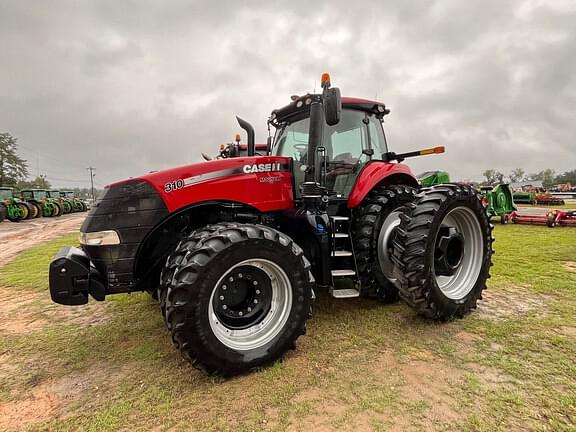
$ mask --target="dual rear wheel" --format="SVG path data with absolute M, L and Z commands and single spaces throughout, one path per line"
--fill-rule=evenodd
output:
M 446 184 L 427 188 L 418 193 L 413 189 L 403 186 L 391 186 L 374 190 L 356 212 L 355 225 L 355 247 L 359 260 L 360 275 L 369 283 L 362 281 L 367 295 L 374 295 L 387 302 L 394 301 L 399 297 L 419 313 L 427 317 L 444 321 L 463 316 L 476 306 L 486 285 L 491 264 L 492 246 L 492 227 L 477 192 L 468 185 Z M 368 274 L 375 283 L 371 284 Z

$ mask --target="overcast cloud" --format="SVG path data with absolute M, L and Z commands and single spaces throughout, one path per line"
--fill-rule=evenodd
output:
M 199 160 L 200 151 L 215 154 L 220 143 L 228 142 L 239 130 L 233 115 L 237 114 L 254 123 L 258 143 L 266 140 L 266 120 L 271 110 L 289 102 L 289 95 L 312 91 L 322 72 L 329 71 L 344 95 L 380 99 L 393 111 L 385 122 L 391 149 L 397 152 L 444 144 L 448 153 L 409 161 L 416 172 L 431 169 L 447 169 L 455 179 L 479 179 L 487 167 L 507 172 L 519 166 L 531 173 L 549 167 L 559 172 L 576 169 L 576 2 L 572 0 L 478 1 L 332 1 L 321 7 L 319 2 L 158 1 L 146 0 L 42 1 L 4 0 L 0 1 L 0 129 L 16 136 L 35 176 L 38 167 L 57 186 L 73 186 L 72 180 L 88 181 L 87 165 L 96 166 L 98 186 L 123 178 Z

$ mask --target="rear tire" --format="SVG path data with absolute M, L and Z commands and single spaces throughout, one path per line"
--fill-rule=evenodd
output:
M 21 202 L 19 204 L 18 202 L 18 206 L 23 212 L 23 216 L 19 219 L 23 220 L 31 218 L 30 217 L 30 208 L 28 204 L 29 203 Z
M 206 229 L 195 231 L 182 240 L 168 260 L 161 278 L 168 286 L 165 305 L 167 322 L 171 330 L 174 344 L 191 363 L 207 372 L 228 376 L 239 374 L 267 364 L 281 357 L 285 351 L 295 346 L 296 339 L 304 333 L 312 301 L 310 265 L 300 248 L 286 235 L 266 226 L 243 224 L 233 226 L 216 224 Z
M 401 298 L 420 314 L 430 318 L 445 321 L 458 317 L 462 317 L 476 307 L 489 277 L 491 262 L 493 238 L 491 234 L 493 227 L 489 222 L 487 215 L 477 192 L 468 185 L 448 184 L 435 186 L 423 190 L 412 204 L 407 205 L 404 210 L 394 243 L 395 274 L 397 278 Z
M 62 208 L 60 204 L 56 202 L 54 202 L 53 205 L 54 206 L 53 209 L 52 216 L 57 217 L 61 216 L 62 214 Z
M 32 203 L 28 202 L 27 205 L 29 208 L 30 213 L 29 218 L 29 219 L 33 219 L 38 217 L 39 215 L 39 210 L 37 206 Z
M 352 229 L 354 245 L 361 284 L 362 294 L 367 297 L 376 298 L 386 303 L 393 303 L 399 299 L 398 290 L 392 281 L 394 264 L 390 258 L 389 245 L 391 248 L 394 228 L 400 223 L 399 216 L 401 208 L 415 199 L 416 189 L 406 186 L 399 186 L 391 185 L 377 187 L 369 193 L 362 203 L 354 213 L 353 229 Z
M 72 212 L 72 208 L 71 204 L 67 201 L 63 201 L 62 204 L 62 209 L 64 214 L 68 214 Z

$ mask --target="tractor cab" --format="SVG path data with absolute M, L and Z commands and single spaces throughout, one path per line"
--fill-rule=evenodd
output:
M 323 121 L 317 164 L 323 171 L 322 176 L 330 197 L 343 198 L 348 197 L 361 170 L 370 160 L 381 160 L 383 155 L 387 153 L 387 145 L 383 127 L 383 117 L 390 112 L 383 104 L 374 101 L 352 98 L 341 98 L 342 108 L 339 122 L 332 126 Z M 291 104 L 272 112 L 269 123 L 276 128 L 272 149 L 273 155 L 291 157 L 293 161 L 293 169 L 296 186 L 304 182 L 304 173 L 309 165 L 308 160 L 308 149 L 310 125 L 310 106 L 314 96 L 308 94 L 300 97 L 294 97 Z M 300 191 L 296 187 L 296 195 L 300 196 Z
M 47 200 L 49 197 L 49 191 L 44 189 L 33 189 L 29 190 L 22 190 L 21 193 L 23 199 L 27 201 L 31 201 L 32 200 L 40 202 Z
M 13 197 L 13 192 L 12 188 L 6 187 L 1 187 L 0 190 L 0 201 L 4 201 L 11 200 Z

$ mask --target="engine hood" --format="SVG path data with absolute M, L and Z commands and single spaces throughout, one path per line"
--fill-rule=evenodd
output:
M 112 184 L 107 187 L 114 188 L 129 182 L 145 182 L 151 185 L 162 198 L 170 213 L 191 204 L 202 201 L 228 201 L 239 202 L 250 205 L 262 211 L 269 211 L 288 207 L 292 201 L 291 158 L 272 156 L 254 156 L 252 157 L 240 157 L 196 163 L 166 170 L 158 171 Z

